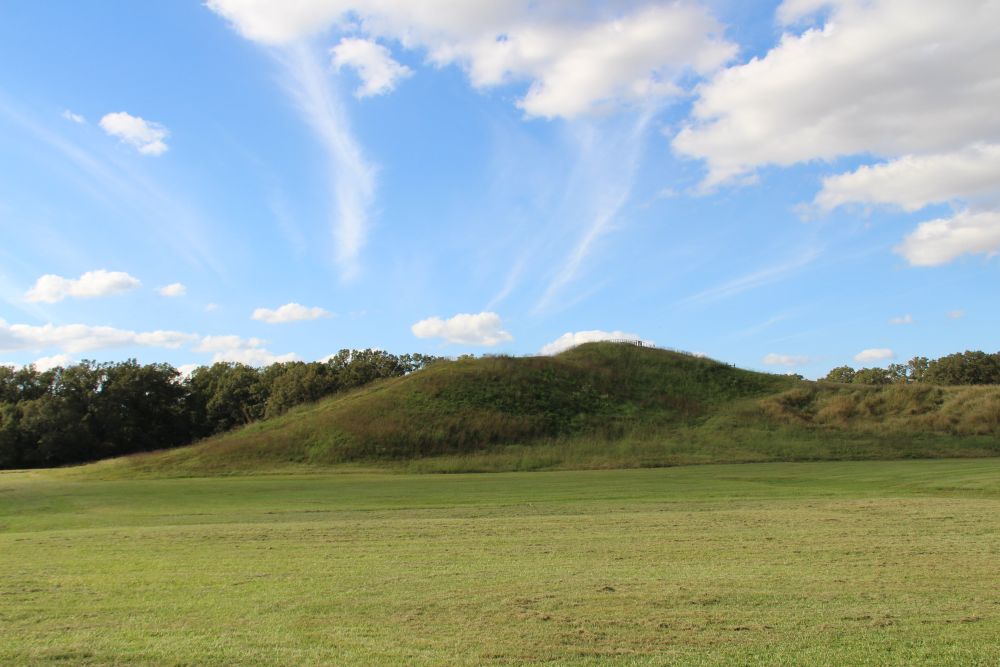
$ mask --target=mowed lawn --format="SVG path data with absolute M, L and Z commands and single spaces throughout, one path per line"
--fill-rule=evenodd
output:
M 0 663 L 92 665 L 473 665 L 512 664 L 657 665 L 661 664 L 996 665 L 1000 662 L 1000 459 L 981 460 L 724 465 L 661 469 L 464 475 L 409 475 L 359 472 L 199 479 L 99 481 L 65 471 L 0 473 Z

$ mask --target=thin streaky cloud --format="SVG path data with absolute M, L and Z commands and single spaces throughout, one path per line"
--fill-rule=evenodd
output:
M 546 310 L 561 291 L 575 279 L 600 238 L 609 232 L 620 213 L 631 197 L 634 179 L 642 155 L 642 139 L 652 114 L 650 110 L 646 110 L 637 117 L 622 141 L 617 138 L 597 139 L 598 129 L 591 125 L 581 126 L 583 132 L 576 137 L 580 158 L 580 175 L 571 186 L 593 194 L 587 214 L 590 222 L 576 242 L 532 310 L 536 313 Z M 614 150 L 623 146 L 625 151 L 621 159 L 609 159 Z M 615 145 L 599 144 L 603 141 L 610 141 Z M 619 175 L 622 180 L 615 181 L 612 175 Z
M 500 290 L 496 293 L 486 306 L 484 310 L 491 311 L 506 299 L 518 285 L 526 263 L 526 255 L 522 255 L 516 261 L 508 273 L 504 283 Z
M 706 303 L 731 297 L 744 292 L 781 281 L 791 274 L 805 267 L 819 257 L 820 253 L 817 249 L 810 249 L 795 259 L 759 270 L 731 280 L 712 288 L 694 294 L 679 301 L 677 305 L 685 305 L 697 303 Z
M 349 281 L 356 277 L 360 269 L 359 257 L 366 240 L 370 224 L 370 209 L 374 201 L 376 188 L 376 167 L 367 160 L 360 145 L 352 133 L 347 114 L 322 62 L 307 45 L 298 44 L 281 51 L 279 57 L 290 77 L 287 89 L 306 122 L 320 140 L 329 162 L 329 179 L 333 196 L 331 216 L 335 246 L 334 257 L 343 280 Z
M 190 264 L 208 268 L 221 277 L 224 272 L 205 235 L 206 222 L 198 212 L 191 208 L 176 193 L 168 192 L 147 178 L 132 164 L 124 164 L 112 159 L 103 159 L 89 152 L 36 122 L 17 109 L 0 94 L 0 113 L 65 158 L 78 168 L 67 172 L 70 177 L 76 179 L 80 188 L 114 208 L 126 207 L 140 219 L 151 223 L 145 226 L 156 235 L 157 239 Z
M 746 328 L 737 331 L 730 335 L 733 338 L 741 338 L 750 337 L 760 333 L 768 329 L 774 325 L 789 318 L 787 314 L 780 314 L 771 317 L 764 321 Z

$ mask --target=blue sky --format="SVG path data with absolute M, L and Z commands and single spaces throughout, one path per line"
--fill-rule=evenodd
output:
M 596 338 L 626 334 L 748 367 L 818 377 L 836 365 L 876 365 L 969 349 L 997 350 L 1000 226 L 1000 52 L 997 3 L 876 0 L 534 2 L 515 0 L 468 3 L 341 0 L 45 3 L 12 0 L 0 14 L 0 362 L 43 366 L 83 359 L 165 361 L 180 366 L 230 360 L 259 364 L 288 359 L 318 360 L 342 348 L 378 347 L 395 352 L 533 354 Z

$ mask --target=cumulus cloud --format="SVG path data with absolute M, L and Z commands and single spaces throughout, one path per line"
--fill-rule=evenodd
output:
M 235 335 L 219 335 L 215 336 L 204 336 L 195 351 L 213 353 L 212 363 L 231 362 L 241 363 L 253 366 L 261 366 L 299 360 L 298 354 L 293 353 L 275 354 L 264 348 L 266 341 L 258 338 L 244 339 Z
M 837 2 L 788 2 L 779 14 L 787 21 L 800 20 L 821 8 L 830 9 L 824 25 L 796 34 L 788 31 L 767 55 L 720 72 L 700 88 L 691 123 L 672 140 L 676 152 L 708 162 L 707 187 L 733 181 L 763 165 L 790 165 L 811 160 L 863 154 L 886 157 L 948 153 L 982 142 L 995 143 L 1000 137 L 1000 116 L 994 112 L 1000 100 L 1000 74 L 994 64 L 1000 60 L 1000 44 L 993 27 L 1000 22 L 1000 4 L 986 0 L 945 3 L 924 2 L 916 12 L 912 0 L 870 0 Z
M 894 325 L 908 325 L 914 323 L 913 317 L 909 314 L 902 315 L 904 316 L 893 317 L 889 319 L 889 324 Z
M 106 133 L 119 139 L 123 142 L 131 146 L 143 155 L 160 156 L 168 150 L 165 140 L 169 134 L 168 130 L 159 123 L 147 121 L 140 117 L 133 116 L 126 112 L 107 113 L 98 123 Z
M 176 367 L 176 371 L 177 370 L 182 380 L 187 378 L 197 369 L 203 365 L 189 362 L 189 364 L 182 364 Z
M 491 346 L 514 339 L 509 332 L 503 330 L 501 318 L 495 312 L 483 312 L 476 314 L 458 314 L 445 320 L 438 317 L 432 317 L 415 323 L 410 329 L 417 338 L 443 338 L 446 342 L 470 345 Z
M 912 213 L 934 203 L 959 202 L 966 210 L 953 217 L 923 223 L 896 249 L 914 265 L 928 266 L 946 263 L 965 253 L 993 253 L 1000 245 L 995 221 L 1000 200 L 1000 116 L 995 111 L 1000 102 L 1000 44 L 992 27 L 1000 23 L 1000 4 L 986 0 L 940 3 L 905 0 L 785 0 L 776 14 L 787 30 L 778 44 L 764 56 L 721 71 L 700 87 L 689 123 L 673 137 L 672 146 L 679 155 L 705 160 L 708 172 L 701 186 L 706 191 L 722 184 L 750 181 L 758 168 L 769 165 L 785 166 L 846 156 L 861 156 L 876 163 L 827 177 L 813 204 L 826 212 L 844 204 L 890 205 Z
M 889 360 L 895 358 L 895 352 L 888 348 L 871 348 L 863 350 L 854 356 L 854 360 L 861 363 L 878 362 Z
M 38 349 L 57 348 L 70 353 L 76 353 L 87 350 L 119 347 L 138 346 L 174 349 L 186 343 L 197 339 L 196 335 L 173 331 L 160 330 L 148 332 L 137 332 L 106 326 L 95 326 L 80 324 L 57 325 L 47 324 L 41 326 L 22 324 L 9 324 L 0 319 L 0 350 Z
M 772 365 L 788 367 L 798 367 L 808 363 L 812 360 L 806 356 L 789 355 L 773 353 L 769 353 L 762 358 L 762 363 L 766 365 Z
M 44 372 L 57 367 L 66 367 L 73 364 L 74 360 L 67 354 L 58 354 L 37 359 L 31 364 L 38 372 Z
M 214 303 L 209 303 L 205 305 L 204 310 L 209 313 L 217 311 L 219 307 L 218 304 Z
M 75 279 L 65 278 L 57 275 L 47 274 L 40 277 L 32 288 L 26 292 L 25 299 L 30 302 L 56 303 L 67 297 L 84 298 L 93 298 L 117 294 L 137 288 L 141 284 L 139 280 L 124 272 L 111 272 L 104 270 L 89 271 Z
M 553 341 L 543 346 L 539 353 L 543 355 L 555 355 L 579 345 L 586 343 L 613 340 L 621 340 L 640 341 L 649 345 L 655 345 L 653 341 L 644 339 L 636 334 L 619 331 L 587 330 L 589 331 L 569 332 L 565 333 Z
M 411 69 L 397 62 L 386 47 L 372 40 L 356 38 L 343 38 L 331 51 L 332 63 L 338 70 L 346 66 L 355 70 L 362 83 L 355 91 L 355 96 L 361 98 L 385 94 L 393 91 L 400 80 L 413 75 Z
M 406 0 L 306 0 L 290 5 L 280 0 L 263 0 L 251 3 L 235 0 L 209 0 L 208 7 L 230 21 L 246 38 L 270 45 L 287 44 L 348 20 L 368 37 L 400 42 L 405 48 L 425 50 L 428 61 L 437 66 L 456 64 L 465 70 L 474 86 L 482 88 L 515 82 L 526 82 L 529 90 L 517 103 L 529 116 L 569 117 L 623 103 L 648 100 L 679 93 L 676 81 L 689 71 L 705 74 L 712 71 L 734 56 L 737 48 L 722 37 L 722 27 L 705 9 L 693 3 L 648 4 L 615 12 L 600 9 L 588 11 L 575 4 L 537 3 L 532 0 L 485 0 L 473 3 L 433 0 L 417 3 Z
M 862 166 L 852 172 L 831 176 L 824 180 L 822 189 L 815 199 L 817 205 L 828 210 L 850 203 L 893 205 L 912 212 L 934 203 L 987 196 L 1000 189 L 1000 144 L 977 144 L 954 152 L 930 155 L 909 155 L 884 163 Z
M 180 282 L 169 284 L 158 289 L 158 293 L 162 296 L 167 297 L 179 297 L 186 294 L 186 287 Z
M 62 112 L 61 116 L 65 119 L 78 124 L 82 124 L 86 122 L 84 117 L 67 109 Z
M 964 254 L 984 254 L 991 257 L 1000 251 L 1000 212 L 989 211 L 974 212 L 965 209 L 948 218 L 940 218 L 922 223 L 895 248 L 896 252 L 904 257 L 913 266 L 935 266 L 947 263 Z
M 644 6 L 624 15 L 583 25 L 566 22 L 540 23 L 516 27 L 509 32 L 506 39 L 475 44 L 465 56 L 473 84 L 479 86 L 497 85 L 512 80 L 526 79 L 531 82 L 528 91 L 518 104 L 529 116 L 570 118 L 593 111 L 622 104 L 679 95 L 681 91 L 675 80 L 688 69 L 703 74 L 713 71 L 735 55 L 736 47 L 717 36 L 722 28 L 704 9 L 692 4 L 676 4 Z
M 277 309 L 259 308 L 255 309 L 252 315 L 252 319 L 270 324 L 276 324 L 318 319 L 332 316 L 331 312 L 319 307 L 309 307 L 293 302 L 281 306 Z

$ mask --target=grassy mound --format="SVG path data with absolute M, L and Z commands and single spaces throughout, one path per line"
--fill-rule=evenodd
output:
M 185 448 L 134 456 L 90 468 L 104 473 L 211 474 L 365 462 L 423 471 L 450 471 L 661 466 L 685 463 L 1000 455 L 1000 389 L 987 387 L 865 386 L 804 382 L 791 377 L 745 371 L 712 360 L 668 351 L 605 343 L 582 345 L 555 357 L 499 357 L 443 362 L 409 376 L 387 380 Z

